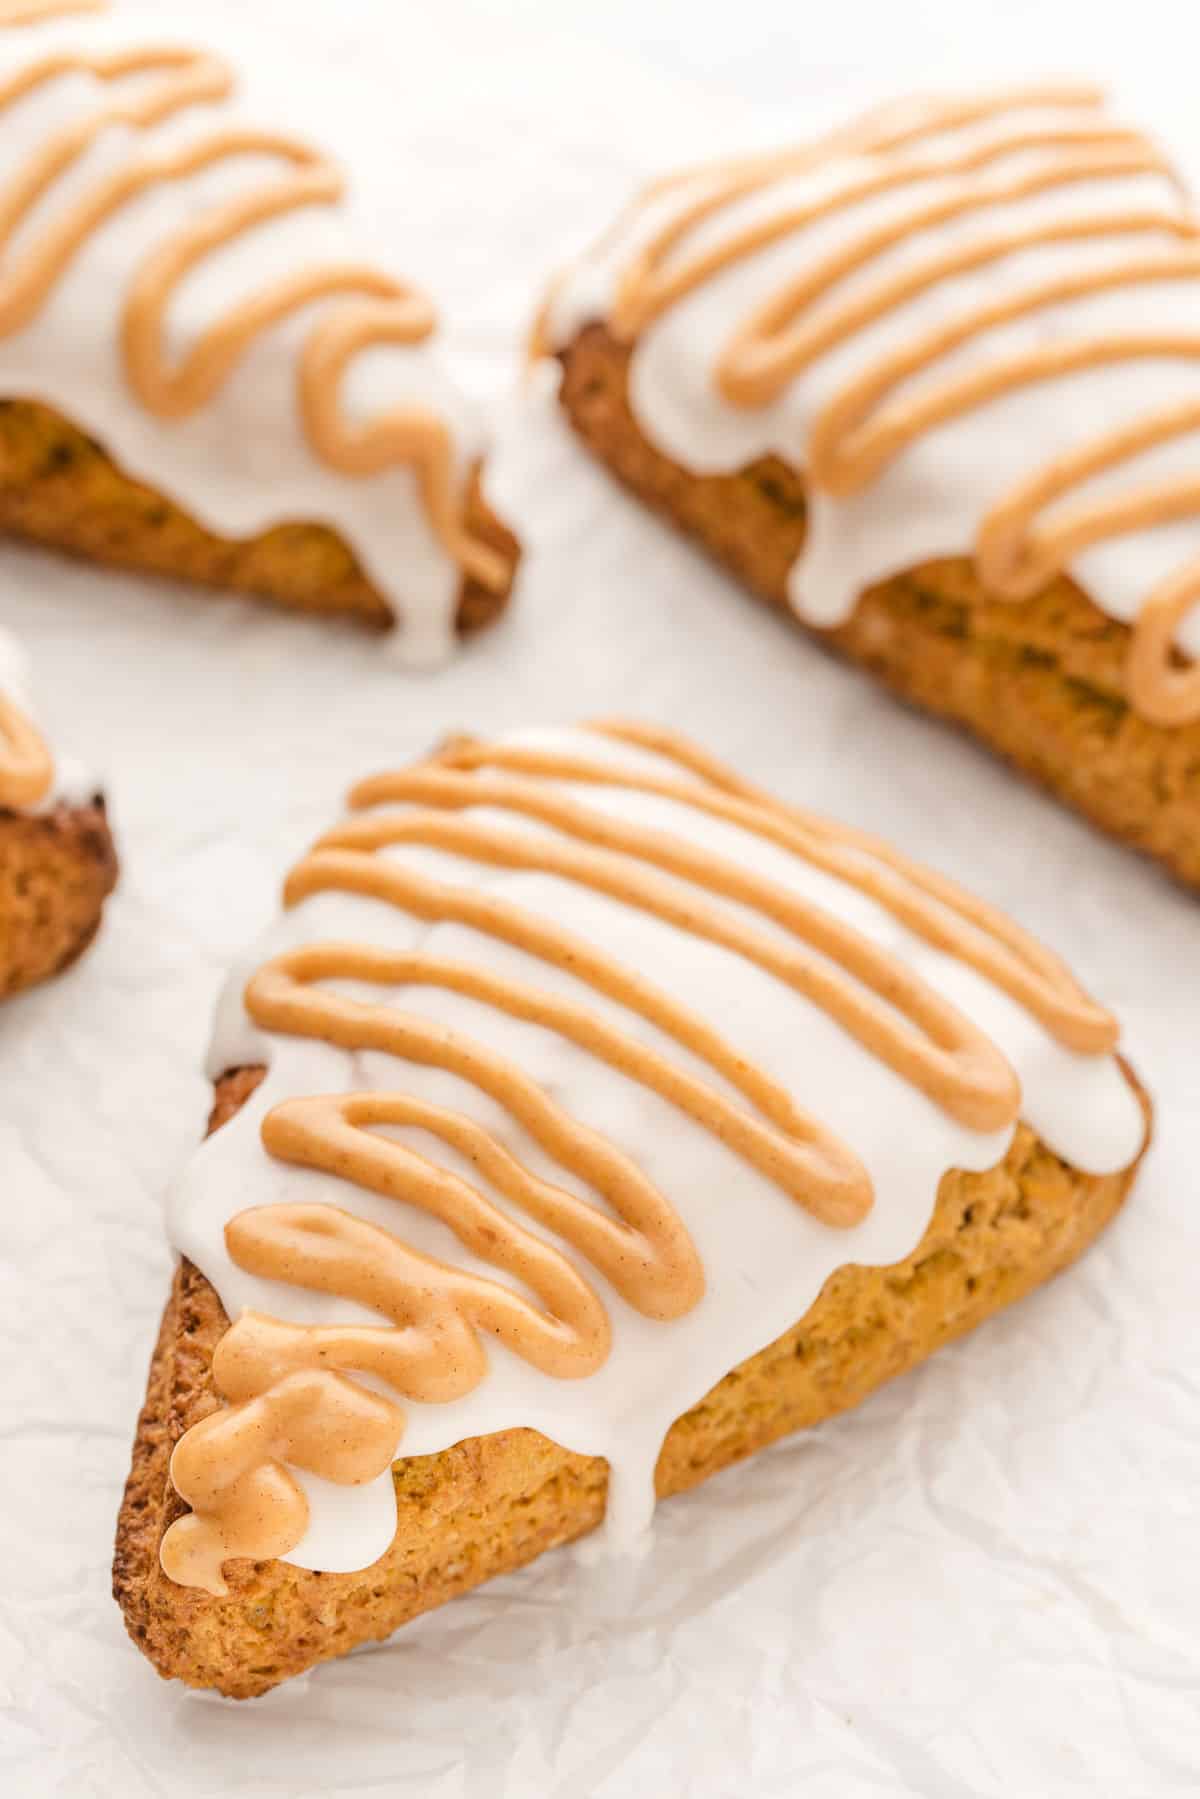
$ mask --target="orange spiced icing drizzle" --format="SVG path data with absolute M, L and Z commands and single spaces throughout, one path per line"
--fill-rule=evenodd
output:
M 15 26 L 41 23 L 61 16 L 102 13 L 107 10 L 107 0 L 0 0 L 0 26 Z
M 489 1335 L 546 1377 L 565 1381 L 592 1375 L 609 1355 L 610 1319 L 586 1265 L 637 1311 L 669 1328 L 704 1298 L 705 1274 L 683 1220 L 639 1165 L 555 1101 L 516 1061 L 397 1002 L 396 990 L 442 988 L 555 1033 L 682 1112 L 831 1229 L 853 1227 L 873 1205 L 872 1183 L 854 1150 L 690 1008 L 565 925 L 482 889 L 435 879 L 387 851 L 416 845 L 494 869 L 542 872 L 726 949 L 802 995 L 949 1116 L 983 1132 L 1013 1124 L 1022 1098 L 1015 1074 L 992 1040 L 898 957 L 834 915 L 679 834 L 655 831 L 563 793 L 561 784 L 661 796 L 700 818 L 722 819 L 830 874 L 883 907 L 919 938 L 981 972 L 1071 1051 L 1103 1054 L 1116 1042 L 1115 1021 L 1084 994 L 1062 964 L 1002 915 L 872 838 L 772 800 L 678 737 L 619 722 L 596 727 L 604 741 L 651 753 L 658 762 L 457 739 L 416 767 L 364 781 L 350 796 L 355 815 L 322 838 L 287 879 L 288 906 L 328 891 L 359 895 L 425 922 L 452 922 L 569 974 L 607 1004 L 592 1007 L 551 988 L 419 948 L 400 952 L 364 942 L 314 942 L 286 950 L 260 967 L 245 986 L 245 1011 L 261 1031 L 395 1058 L 396 1089 L 291 1097 L 265 1111 L 260 1130 L 266 1153 L 396 1202 L 396 1231 L 327 1203 L 266 1204 L 235 1214 L 224 1230 L 229 1258 L 247 1273 L 364 1305 L 386 1322 L 367 1325 L 301 1325 L 247 1310 L 231 1326 L 214 1356 L 214 1384 L 227 1403 L 180 1439 L 171 1479 L 192 1510 L 164 1535 L 161 1562 L 171 1579 L 222 1594 L 226 1558 L 286 1555 L 307 1529 L 307 1500 L 285 1463 L 347 1485 L 377 1477 L 395 1456 L 405 1426 L 401 1407 L 348 1377 L 366 1373 L 412 1401 L 445 1402 L 470 1393 L 488 1370 L 481 1339 Z M 575 1191 L 533 1174 L 481 1122 L 403 1091 L 404 1063 L 449 1071 L 506 1114 L 572 1179 Z M 403 1206 L 422 1208 L 524 1290 L 443 1264 L 403 1242 Z M 506 1204 L 402 1142 L 375 1133 L 383 1126 L 412 1126 L 449 1146 Z M 678 1058 L 614 1021 L 612 1002 L 684 1053 Z M 333 990 L 344 983 L 390 991 L 387 1004 Z M 525 1226 L 522 1215 L 554 1232 L 574 1258 Z
M 998 327 L 1104 292 L 1200 278 L 1200 226 L 1194 214 L 1164 205 L 1088 205 L 1089 191 L 1104 180 L 1146 174 L 1173 175 L 1167 158 L 1142 135 L 1111 121 L 1091 87 L 1061 86 L 1004 93 L 969 101 L 921 101 L 881 111 L 814 146 L 688 171 L 649 190 L 642 203 L 679 191 L 682 201 L 622 264 L 608 323 L 616 336 L 632 341 L 675 303 L 746 258 L 874 197 L 912 189 L 912 203 L 787 280 L 733 325 L 713 371 L 718 393 L 732 409 L 769 408 L 796 378 L 898 308 L 949 281 L 1033 248 L 1160 233 L 1169 241 L 1150 251 L 1136 246 L 1111 262 L 1040 280 L 990 303 L 985 298 L 884 352 L 864 351 L 862 363 L 821 406 L 808 437 L 807 473 L 816 487 L 837 498 L 863 493 L 919 437 L 1020 388 L 1089 370 L 1168 358 L 1200 361 L 1200 331 L 1137 329 L 1090 335 L 1066 328 L 1029 347 L 944 369 L 942 365 Z M 973 548 L 987 589 L 1013 601 L 1033 596 L 1083 551 L 1109 538 L 1200 516 L 1200 474 L 1135 482 L 1120 493 L 1072 501 L 1073 490 L 1163 444 L 1200 431 L 1200 402 L 1193 400 L 1144 415 L 1040 466 L 1031 442 L 1029 476 L 987 508 Z M 1182 666 L 1171 645 L 1180 621 L 1200 599 L 1200 558 L 1163 580 L 1149 593 L 1134 626 L 1125 677 L 1130 703 L 1151 722 L 1171 727 L 1200 717 L 1200 667 Z M 785 178 L 833 166 L 846 156 L 846 178 L 803 204 L 756 208 L 753 220 L 716 237 L 711 228 L 730 207 L 765 194 Z M 1083 189 L 1079 214 L 992 228 L 988 215 L 1041 193 Z M 941 225 L 949 227 L 943 245 L 895 272 L 841 294 L 842 284 L 869 272 L 875 260 Z M 939 134 L 976 123 L 997 126 L 987 139 L 962 147 L 937 146 Z M 1022 116 L 1040 105 L 1074 116 L 1058 124 Z M 552 295 L 535 333 L 535 349 L 546 350 Z M 1021 152 L 1037 152 L 1040 160 L 1011 173 Z M 927 183 L 948 178 L 952 186 L 930 200 Z
M 24 242 L 25 224 L 57 182 L 66 181 L 94 143 L 115 124 L 145 131 L 200 103 L 224 100 L 234 92 L 234 75 L 222 59 L 204 52 L 148 46 L 106 54 L 52 50 L 0 82 L 0 112 L 69 72 L 88 73 L 105 86 L 137 78 L 134 92 L 115 98 L 55 132 L 11 174 L 0 197 L 0 336 L 18 332 L 33 319 L 92 232 L 143 191 L 184 178 L 226 160 L 255 154 L 279 162 L 278 178 L 198 213 L 181 208 L 181 222 L 131 274 L 120 323 L 120 346 L 128 385 L 146 410 L 160 419 L 183 419 L 205 405 L 224 384 L 258 335 L 314 302 L 327 302 L 305 338 L 297 367 L 297 407 L 314 456 L 340 475 L 363 478 L 397 466 L 414 469 L 431 529 L 462 570 L 493 590 L 508 579 L 505 561 L 464 524 L 450 427 L 431 411 L 414 405 L 395 409 L 362 425 L 349 421 L 340 404 L 341 381 L 352 358 L 376 346 L 417 344 L 434 333 L 436 316 L 428 300 L 409 285 L 365 263 L 330 263 L 283 274 L 212 324 L 176 365 L 167 354 L 165 325 L 176 289 L 204 259 L 270 219 L 307 206 L 337 204 L 345 190 L 343 176 L 329 157 L 282 133 L 225 128 L 168 153 L 140 155 L 79 191 Z M 0 10 L 0 24 L 30 21 L 78 8 L 49 4 Z
M 26 712 L 9 696 L 0 691 L 0 806 L 14 809 L 34 806 L 46 797 L 53 785 L 54 763 L 46 741 Z

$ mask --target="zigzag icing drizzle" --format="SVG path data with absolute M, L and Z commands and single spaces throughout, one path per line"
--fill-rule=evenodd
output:
M 312 518 L 339 528 L 401 617 L 398 652 L 418 658 L 444 650 L 452 639 L 457 586 L 464 572 L 495 589 L 507 578 L 503 561 L 463 523 L 463 492 L 473 433 L 460 430 L 457 401 L 416 350 L 435 334 L 435 313 L 417 289 L 351 254 L 334 253 L 313 214 L 340 207 L 346 183 L 335 162 L 293 137 L 242 123 L 231 111 L 236 77 L 221 57 L 193 49 L 126 43 L 119 19 L 88 27 L 97 47 L 80 48 L 77 22 L 56 17 L 79 9 L 52 5 L 0 10 L 0 24 L 45 24 L 44 30 L 15 32 L 0 47 L 0 133 L 11 174 L 0 190 L 0 383 L 5 391 L 45 398 L 99 434 L 109 451 L 205 520 L 238 534 L 249 524 Z M 120 362 L 89 383 L 77 381 L 88 347 L 72 342 L 57 360 L 74 378 L 69 394 L 53 373 L 57 318 L 77 316 L 84 281 L 100 318 L 90 318 L 97 365 L 112 357 L 102 315 L 110 303 Z M 235 468 L 239 439 L 265 447 L 270 428 L 278 433 L 272 456 L 260 455 L 249 493 L 236 500 L 198 452 L 206 431 L 216 433 Z M 357 366 L 387 353 L 387 379 L 371 387 L 411 389 L 407 397 L 385 407 L 352 392 Z M 250 262 L 257 276 L 248 293 L 233 272 Z M 181 317 L 187 321 L 187 350 L 172 353 Z M 180 427 L 198 421 L 193 440 Z M 123 136 L 129 154 L 112 154 Z
M 390 1541 L 390 1461 L 519 1422 L 612 1460 L 612 1530 L 625 1538 L 645 1526 L 658 1447 L 668 1424 L 724 1372 L 794 1322 L 836 1265 L 906 1254 L 927 1222 L 939 1176 L 951 1165 L 991 1166 L 1003 1153 L 1022 1104 L 1022 1066 L 1035 1070 L 1049 1135 L 1080 1156 L 1123 1167 L 1138 1149 L 1141 1118 L 1112 1058 L 1117 1028 L 1056 959 L 1000 914 L 871 838 L 770 800 L 679 738 L 626 724 L 490 744 L 458 739 L 422 765 L 361 783 L 350 818 L 321 840 L 287 880 L 285 920 L 264 961 L 233 991 L 246 1021 L 219 1030 L 213 1069 L 266 1060 L 264 1087 L 199 1154 L 172 1207 L 175 1241 L 214 1281 L 234 1321 L 215 1354 L 214 1381 L 226 1404 L 180 1439 L 171 1476 L 192 1510 L 165 1534 L 161 1560 L 170 1577 L 220 1594 L 228 1556 L 289 1556 L 311 1566 L 361 1567 Z M 1076 1144 L 1081 1111 L 1094 1136 Z
M 553 294 L 541 331 L 542 348 L 563 345 L 590 313 L 633 344 L 632 403 L 647 433 L 690 467 L 728 468 L 772 448 L 804 467 L 814 495 L 812 540 L 793 577 L 794 605 L 815 622 L 836 622 L 870 581 L 972 547 L 989 592 L 1026 600 L 1061 572 L 1074 572 L 1098 604 L 1134 625 L 1125 678 L 1131 704 L 1154 724 L 1172 726 L 1200 717 L 1200 669 L 1178 666 L 1173 647 L 1200 648 L 1193 612 L 1200 597 L 1200 240 L 1200 228 L 1159 149 L 1110 117 L 1094 89 L 1056 86 L 961 101 L 916 101 L 883 110 L 816 146 L 691 172 L 659 184 Z

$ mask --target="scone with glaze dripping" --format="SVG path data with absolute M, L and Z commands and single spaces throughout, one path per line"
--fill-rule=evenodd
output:
M 0 527 L 91 559 L 257 594 L 291 608 L 357 618 L 388 632 L 388 648 L 406 662 L 432 662 L 504 609 L 517 559 L 517 541 L 491 511 L 481 485 L 487 444 L 474 410 L 444 367 L 434 305 L 413 281 L 377 260 L 369 215 L 355 210 L 353 176 L 315 142 L 283 132 L 242 104 L 239 72 L 225 59 L 114 7 L 0 0 L 0 150 L 12 185 L 0 227 L 7 272 L 0 294 Z
M 1085 87 L 1061 86 L 897 103 L 800 148 L 692 169 L 651 186 L 601 241 L 553 286 L 534 347 L 561 362 L 560 403 L 587 445 L 628 487 L 709 550 L 750 588 L 914 703 L 964 727 L 1111 833 L 1158 858 L 1187 883 L 1200 884 L 1200 218 L 1163 150 Z
M 618 1550 L 649 1530 L 655 1503 L 784 1434 L 840 1411 L 1073 1261 L 1123 1203 L 1147 1136 L 1150 1104 L 1118 1052 L 1118 1025 L 1054 955 L 994 908 L 873 838 L 772 798 L 674 734 L 615 722 L 572 731 L 529 731 L 493 742 L 457 737 L 416 765 L 362 782 L 348 813 L 289 874 L 280 921 L 230 979 L 212 1044 L 213 1130 L 179 1179 L 169 1213 L 180 1261 L 155 1350 L 117 1537 L 113 1585 L 131 1634 L 162 1674 L 245 1698 L 600 1525 Z

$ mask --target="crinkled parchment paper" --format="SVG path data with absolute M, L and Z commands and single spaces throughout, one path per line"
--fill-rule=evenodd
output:
M 5 547 L 0 554 L 0 615 L 29 640 L 57 734 L 104 769 L 125 873 L 97 948 L 72 974 L 0 1013 L 0 1436 L 0 1789 L 7 1795 L 195 1799 L 244 1794 L 506 1799 L 597 1796 L 977 1799 L 1146 1798 L 1200 1791 L 1197 1655 L 1200 1638 L 1200 1118 L 1200 905 L 957 742 L 826 661 L 618 495 L 566 437 L 536 386 L 514 398 L 514 342 L 542 274 L 654 166 L 801 127 L 823 84 L 798 51 L 789 119 L 616 60 L 586 16 L 521 6 L 356 4 L 322 8 L 213 0 L 195 12 L 223 28 L 251 10 L 325 73 L 315 101 L 289 56 L 263 81 L 294 114 L 373 159 L 380 242 L 444 304 L 465 379 L 496 407 L 503 437 L 493 483 L 530 547 L 519 601 L 506 625 L 438 677 L 408 680 L 383 664 L 373 639 Z M 1159 1137 L 1128 1212 L 1078 1269 L 842 1420 L 767 1453 L 661 1510 L 655 1550 L 644 1564 L 594 1568 L 565 1551 L 411 1626 L 396 1638 L 241 1708 L 162 1684 L 129 1644 L 108 1593 L 112 1529 L 169 1264 L 160 1221 L 165 1183 L 203 1126 L 208 1014 L 228 957 L 269 918 L 282 869 L 328 819 L 349 779 L 453 728 L 567 720 L 615 706 L 685 727 L 796 799 L 884 832 L 1014 911 L 1060 950 L 1126 1022 L 1128 1048 L 1159 1100 Z M 891 6 L 856 47 L 886 63 Z

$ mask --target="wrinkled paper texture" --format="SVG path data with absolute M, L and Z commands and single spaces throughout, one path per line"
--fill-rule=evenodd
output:
M 0 1014 L 0 1351 L 5 1369 L 0 1527 L 0 1788 L 5 1794 L 204 1799 L 226 1794 L 501 1799 L 597 1796 L 1005 1799 L 1182 1794 L 1200 1790 L 1197 1653 L 1200 1632 L 1197 1084 L 1200 906 L 993 764 L 830 663 L 614 491 L 560 428 L 538 384 L 518 390 L 513 346 L 545 273 L 655 167 L 796 130 L 798 124 L 613 61 L 607 51 L 473 13 L 468 55 L 445 15 L 364 3 L 311 14 L 306 57 L 333 75 L 315 91 L 287 58 L 262 79 L 278 110 L 371 163 L 381 246 L 439 298 L 465 378 L 498 412 L 492 487 L 527 540 L 523 586 L 508 622 L 437 677 L 408 679 L 384 664 L 371 637 L 3 547 L 0 616 L 28 640 L 57 737 L 103 768 L 125 864 L 99 944 L 74 972 Z M 108 1592 L 113 1525 L 170 1262 L 160 1219 L 165 1184 L 203 1127 L 208 1016 L 228 959 L 270 918 L 283 869 L 334 814 L 346 784 L 451 730 L 565 721 L 614 708 L 679 725 L 793 799 L 885 833 L 1011 910 L 1058 949 L 1125 1021 L 1128 1049 L 1159 1101 L 1158 1137 L 1131 1206 L 1078 1269 L 839 1421 L 776 1448 L 660 1510 L 654 1550 L 642 1564 L 593 1567 L 566 1550 L 410 1626 L 395 1638 L 241 1707 L 162 1685 L 128 1642 Z M 225 29 L 247 8 L 210 0 L 205 21 Z M 262 19 L 282 30 L 300 9 L 262 0 Z

